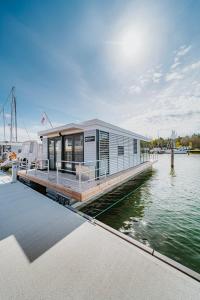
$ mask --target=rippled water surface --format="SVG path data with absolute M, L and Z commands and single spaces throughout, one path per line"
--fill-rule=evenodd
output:
M 115 206 L 99 216 L 98 219 L 116 229 L 153 248 L 163 254 L 200 273 L 200 155 L 175 155 L 175 177 L 170 174 L 170 155 L 159 155 L 159 161 L 153 166 L 153 171 L 146 175 L 138 188 L 126 198 Z

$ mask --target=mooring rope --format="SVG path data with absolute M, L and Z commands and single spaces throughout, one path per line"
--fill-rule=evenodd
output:
M 118 203 L 122 201 L 128 197 L 132 194 L 134 193 L 146 183 L 146 181 L 143 183 L 135 189 L 134 190 L 130 192 L 126 195 L 114 203 L 112 204 L 104 210 L 93 217 L 94 219 L 100 215 L 104 213 L 114 206 Z

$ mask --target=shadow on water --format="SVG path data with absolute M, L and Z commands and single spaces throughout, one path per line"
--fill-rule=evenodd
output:
M 144 186 L 147 181 L 152 177 L 155 172 L 156 171 L 152 170 L 137 176 L 136 178 L 132 179 L 103 196 L 99 198 L 95 201 L 83 208 L 82 207 L 82 212 L 83 212 L 91 216 L 100 220 L 103 219 L 105 223 L 109 224 L 106 219 L 107 215 L 109 219 L 112 218 L 112 210 L 116 211 L 114 212 L 114 218 L 111 223 L 117 220 L 119 222 L 125 219 L 128 215 L 132 216 L 134 211 L 125 209 L 121 210 L 120 208 L 125 205 L 125 203 L 130 201 L 130 200 L 134 202 L 134 198 L 133 194 L 137 192 L 137 199 L 139 199 L 140 188 Z M 141 211 L 140 213 L 142 216 L 144 208 L 143 204 L 141 204 L 140 209 Z M 118 214 L 119 211 L 119 216 Z

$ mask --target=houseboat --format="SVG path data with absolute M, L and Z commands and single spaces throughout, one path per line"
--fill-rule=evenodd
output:
M 42 142 L 42 160 L 46 162 L 46 172 L 40 170 L 40 176 L 36 176 L 37 172 L 29 170 L 24 176 L 38 183 L 45 185 L 45 181 L 48 181 L 48 186 L 52 183 L 54 189 L 80 201 L 87 200 L 118 185 L 132 177 L 137 173 L 151 166 L 153 154 L 150 159 L 150 154 L 143 153 L 141 147 L 141 141 L 149 142 L 148 138 L 133 132 L 105 122 L 98 119 L 93 119 L 79 123 L 72 123 L 62 126 L 38 132 L 38 134 Z M 21 177 L 24 174 L 20 173 Z M 46 177 L 41 175 L 46 174 Z
M 84 162 L 84 166 L 93 163 L 94 161 L 96 169 L 98 169 L 97 175 L 101 176 L 101 172 L 111 175 L 139 164 L 142 158 L 141 156 L 140 141 L 149 141 L 149 139 L 140 135 L 113 125 L 97 119 L 94 119 L 77 124 L 73 123 L 47 130 L 38 132 L 43 144 L 43 159 L 49 159 L 49 166 L 50 170 L 56 170 L 56 166 L 64 162 L 63 168 L 67 171 L 71 172 L 76 171 L 77 164 Z

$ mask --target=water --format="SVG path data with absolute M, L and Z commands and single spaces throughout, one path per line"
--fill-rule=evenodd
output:
M 8 175 L 0 170 L 0 185 L 3 184 L 8 183 L 11 181 L 11 177 L 12 176 Z
M 103 214 L 99 214 L 98 219 L 112 227 L 151 247 L 161 253 L 200 273 L 200 155 L 182 155 L 175 155 L 175 176 L 170 175 L 170 155 L 160 155 L 158 163 L 154 164 L 153 171 L 142 177 L 138 186 L 133 181 L 128 184 L 132 186 L 132 193 L 128 192 L 129 196 L 125 198 Z M 122 198 L 126 194 L 120 194 Z M 115 194 L 119 196 L 119 191 Z M 103 210 L 95 210 L 98 212 Z

